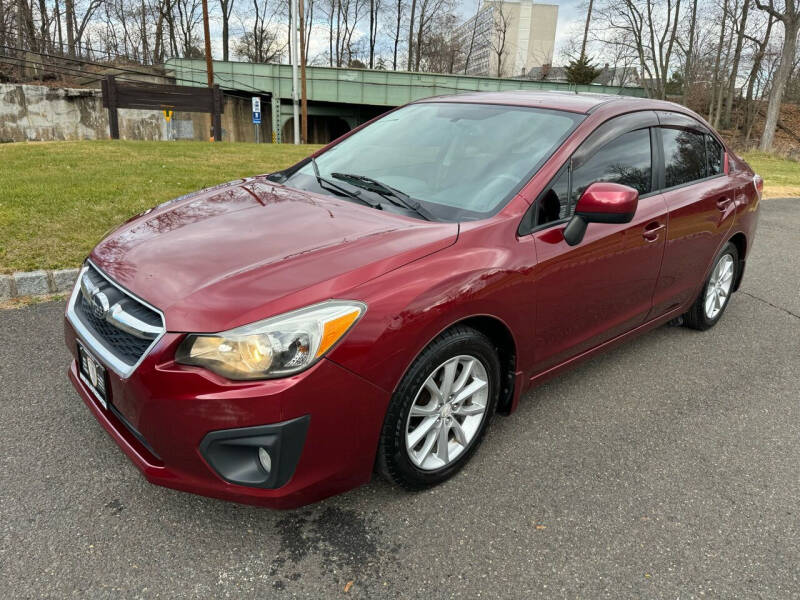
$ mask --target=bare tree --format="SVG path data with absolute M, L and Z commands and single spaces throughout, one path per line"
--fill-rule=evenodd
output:
M 782 8 L 773 0 L 769 0 L 765 3 L 760 0 L 755 0 L 756 5 L 760 10 L 765 11 L 784 25 L 784 38 L 779 66 L 773 80 L 766 113 L 765 124 L 759 147 L 763 151 L 769 151 L 772 147 L 776 128 L 778 123 L 781 104 L 787 82 L 794 68 L 798 35 L 800 31 L 800 3 L 796 0 L 784 0 Z
M 279 60 L 286 48 L 286 44 L 278 32 L 277 18 L 282 8 L 267 0 L 252 0 L 252 8 L 248 14 L 239 16 L 242 23 L 242 29 L 246 29 L 245 24 L 248 20 L 251 24 L 249 28 L 239 39 L 234 46 L 234 53 L 239 57 L 252 62 L 261 63 L 273 62 Z
M 496 64 L 496 77 L 502 77 L 504 73 L 504 61 L 508 52 L 507 43 L 507 36 L 510 25 L 510 15 L 502 1 L 493 3 L 492 18 L 492 32 L 490 44 Z
M 480 21 L 481 7 L 481 0 L 478 0 L 476 4 L 476 11 L 471 20 L 470 37 L 469 41 L 465 50 L 464 66 L 463 73 L 467 74 L 474 48 L 478 26 Z
M 455 15 L 448 13 L 444 13 L 433 20 L 424 41 L 420 46 L 421 58 L 418 70 L 439 73 L 453 73 L 457 62 L 462 54 L 463 50 L 455 33 L 457 22 Z
M 377 41 L 378 31 L 378 18 L 381 7 L 381 0 L 369 0 L 369 37 L 368 41 L 369 51 L 368 64 L 370 69 L 374 68 L 375 54 L 375 49 Z
M 749 41 L 755 44 L 755 49 L 752 61 L 752 66 L 747 81 L 747 90 L 745 98 L 745 111 L 743 127 L 746 143 L 750 139 L 755 118 L 756 110 L 754 99 L 754 93 L 758 79 L 758 75 L 762 68 L 762 64 L 768 47 L 773 26 L 775 22 L 775 18 L 772 14 L 768 14 L 764 35 L 762 39 L 755 38 L 751 36 L 747 36 Z
M 696 40 L 697 14 L 698 0 L 692 0 L 692 4 L 689 22 L 689 33 L 688 40 L 684 49 L 685 60 L 684 63 L 684 80 L 682 93 L 683 95 L 683 105 L 687 104 L 690 87 L 694 81 L 694 65 L 693 63 Z M 680 44 L 680 37 L 677 42 Z
M 724 127 L 729 127 L 731 122 L 731 115 L 736 82 L 739 72 L 739 66 L 744 42 L 744 38 L 750 4 L 750 0 L 743 0 L 743 5 L 737 27 L 737 39 L 731 66 L 726 93 L 724 112 L 722 118 L 722 123 Z
M 401 37 L 402 17 L 408 5 L 404 0 L 395 0 L 394 7 L 394 11 L 392 17 L 392 21 L 390 25 L 392 33 L 392 45 L 393 49 L 392 54 L 392 69 L 397 71 L 398 61 L 398 50 Z
M 195 58 L 200 58 L 204 56 L 204 51 L 201 50 L 200 39 L 197 29 L 201 24 L 202 20 L 202 6 L 200 0 L 176 0 L 175 5 L 178 14 L 177 25 L 179 30 L 182 55 L 186 57 Z
M 427 40 L 435 30 L 433 26 L 442 15 L 451 8 L 449 0 L 418 0 L 419 12 L 416 24 L 416 40 L 414 44 L 414 70 L 419 71 L 421 66 L 422 57 L 425 50 L 423 47 Z
M 409 24 L 408 49 L 407 70 L 411 72 L 412 68 L 414 49 L 413 41 L 414 35 L 415 17 L 417 2 L 417 0 L 411 0 L 411 4 Z
M 222 39 L 223 61 L 229 61 L 229 41 L 230 31 L 229 26 L 235 0 L 219 0 L 222 19 Z
M 619 43 L 628 45 L 636 54 L 642 75 L 647 81 L 645 87 L 649 94 L 661 98 L 665 97 L 681 14 L 681 0 L 667 0 L 661 3 L 654 0 L 607 0 L 605 5 L 597 12 L 600 22 L 612 35 L 617 34 Z
M 103 0 L 90 0 L 82 7 L 76 7 L 75 0 L 65 0 L 65 17 L 66 21 L 68 52 L 70 56 L 76 56 L 76 46 L 81 43 L 85 31 L 95 13 L 103 5 Z M 83 9 L 81 15 L 77 12 L 79 8 Z M 20 4 L 24 4 L 24 0 L 20 0 Z

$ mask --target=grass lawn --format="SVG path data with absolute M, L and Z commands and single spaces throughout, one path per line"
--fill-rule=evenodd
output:
M 765 182 L 765 190 L 764 194 L 766 198 L 793 197 L 800 197 L 800 162 L 757 151 L 743 153 L 742 157 L 748 162 L 755 172 L 761 175 Z
M 245 176 L 278 170 L 296 162 L 314 150 L 317 146 L 180 142 L 91 141 L 87 142 L 25 143 L 0 145 L 0 272 L 76 267 L 109 229 L 130 217 L 161 202 L 201 188 Z M 800 196 L 800 163 L 751 151 L 744 157 L 765 179 L 767 197 Z
M 198 189 L 245 176 L 271 172 L 291 165 L 314 151 L 318 146 L 181 142 L 88 141 L 84 142 L 22 143 L 0 145 L 0 272 L 76 267 L 110 228 L 156 204 Z

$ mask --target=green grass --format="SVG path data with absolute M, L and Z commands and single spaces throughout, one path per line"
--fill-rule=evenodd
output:
M 245 176 L 278 170 L 296 162 L 314 150 L 316 146 L 182 142 L 91 141 L 87 142 L 25 143 L 0 145 L 0 272 L 76 267 L 108 230 L 135 214 L 164 201 L 198 189 Z M 766 197 L 800 196 L 800 163 L 785 158 L 749 151 L 743 156 L 765 180 Z
M 0 145 L 0 272 L 76 267 L 109 229 L 130 217 L 161 202 L 198 189 L 245 176 L 271 172 L 289 166 L 311 153 L 317 146 L 180 142 L 87 141 L 81 142 L 29 143 Z
M 765 197 L 769 198 L 786 197 L 800 197 L 800 162 L 772 154 L 755 151 L 743 153 L 743 157 L 750 165 L 765 181 Z

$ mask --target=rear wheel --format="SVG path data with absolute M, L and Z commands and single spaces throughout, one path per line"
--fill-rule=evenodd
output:
M 733 284 L 736 279 L 738 266 L 738 251 L 734 244 L 728 242 L 718 255 L 710 274 L 700 294 L 690 310 L 685 314 L 685 322 L 688 327 L 699 330 L 705 330 L 715 325 L 719 320 L 727 307 L 733 288 Z
M 496 406 L 499 390 L 500 365 L 494 346 L 485 335 L 469 327 L 457 326 L 443 333 L 428 346 L 412 365 L 393 395 L 383 427 L 377 462 L 378 470 L 390 480 L 409 489 L 421 489 L 441 483 L 456 473 L 471 457 L 484 435 Z

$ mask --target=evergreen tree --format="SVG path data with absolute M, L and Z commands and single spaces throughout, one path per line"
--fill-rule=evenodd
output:
M 565 69 L 567 81 L 572 84 L 579 85 L 587 85 L 592 83 L 600 74 L 601 70 L 593 65 L 591 60 L 586 54 L 582 54 L 579 58 L 573 59 Z

